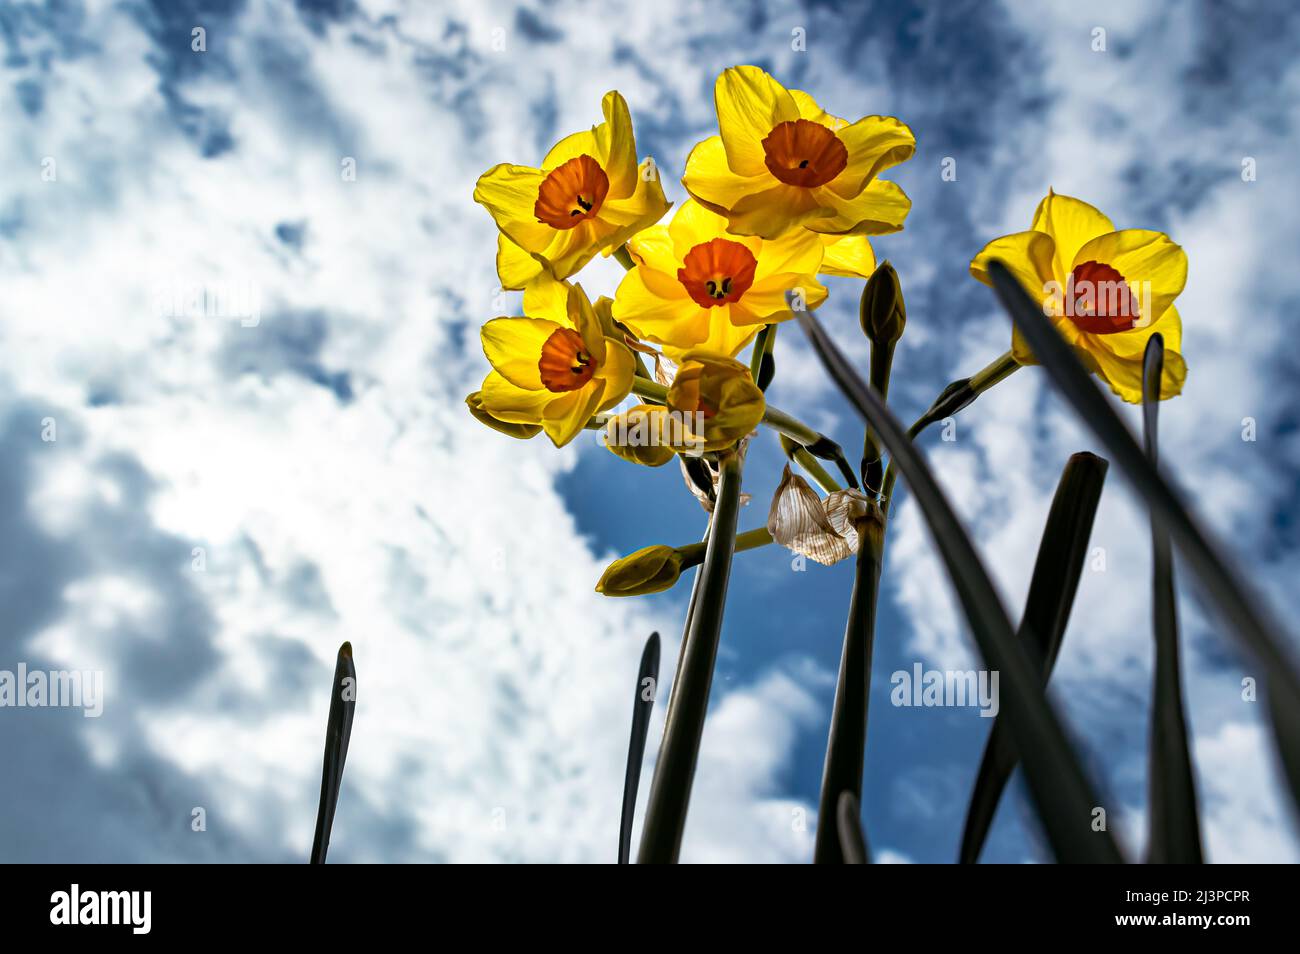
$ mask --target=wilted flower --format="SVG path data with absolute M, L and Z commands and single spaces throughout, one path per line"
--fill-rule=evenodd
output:
M 1180 352 L 1182 322 L 1173 302 L 1184 286 L 1187 272 L 1186 254 L 1162 232 L 1129 229 L 1117 231 L 1105 215 L 1086 202 L 1050 191 L 1037 208 L 1030 230 L 994 239 L 971 262 L 971 274 L 988 285 L 987 265 L 993 258 L 1003 261 L 1030 295 L 1043 302 L 1045 312 L 1088 368 L 1099 375 L 1123 401 L 1141 403 L 1143 356 L 1147 340 L 1157 331 L 1164 337 L 1165 357 L 1160 396 L 1162 400 L 1180 393 L 1187 370 Z M 1011 353 L 1019 364 L 1036 364 L 1034 356 L 1016 330 Z
M 683 567 L 683 558 L 680 550 L 664 545 L 654 545 L 641 549 L 610 564 L 602 575 L 596 586 L 596 591 L 607 596 L 632 596 L 652 594 L 669 589 L 677 582 Z
M 739 352 L 763 325 L 792 317 L 784 295 L 795 290 L 806 309 L 814 309 L 825 300 L 828 291 L 815 279 L 824 251 L 818 236 L 801 229 L 774 241 L 728 233 L 726 219 L 689 199 L 677 210 L 669 224 L 648 227 L 628 243 L 635 266 L 624 277 L 614 299 L 613 316 L 644 338 L 662 344 L 672 356 L 696 347 L 730 356 Z
M 594 415 L 619 403 L 630 393 L 635 367 L 631 352 L 621 341 L 605 337 L 598 318 L 580 286 L 567 287 L 566 311 L 560 315 L 548 309 L 555 299 L 539 299 L 538 306 L 548 312 L 548 317 L 513 317 L 492 319 L 481 330 L 482 347 L 492 367 L 478 395 L 478 410 L 501 422 L 540 425 L 557 447 L 569 443 Z
M 568 135 L 549 151 L 540 168 L 499 164 L 480 176 L 473 197 L 491 213 L 501 233 L 498 244 L 497 266 L 502 288 L 521 289 L 546 266 L 560 279 L 573 275 L 599 251 L 607 255 L 639 230 L 657 221 L 669 209 L 652 159 L 637 166 L 635 141 L 627 104 L 619 92 L 607 92 L 602 105 L 605 121 L 590 130 Z
M 795 474 L 787 463 L 771 504 L 767 525 L 774 542 L 824 565 L 832 565 L 855 554 L 858 550 L 860 531 L 868 526 L 884 524 L 878 506 L 860 490 L 852 489 L 833 492 L 823 500 L 801 475 Z
M 820 497 L 801 476 L 794 474 L 787 463 L 770 507 L 767 526 L 775 542 L 824 565 L 832 565 L 848 557 L 854 552 L 844 538 L 830 523 Z
M 677 373 L 667 394 L 667 407 L 678 414 L 683 422 L 702 422 L 703 436 L 703 451 L 715 451 L 731 447 L 751 432 L 762 419 L 766 406 L 763 393 L 753 381 L 748 367 L 728 357 L 697 349 L 683 354 Z
M 715 83 L 715 101 L 720 133 L 698 144 L 688 158 L 683 184 L 695 199 L 728 218 L 730 231 L 772 239 L 798 226 L 829 235 L 869 235 L 899 231 L 910 208 L 910 201 L 897 185 L 876 179 L 877 173 L 912 157 L 916 139 L 908 127 L 893 117 L 869 116 L 852 123 L 826 113 L 806 92 L 786 89 L 765 71 L 751 65 L 726 69 Z

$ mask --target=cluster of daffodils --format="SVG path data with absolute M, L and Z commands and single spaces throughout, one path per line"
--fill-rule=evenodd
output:
M 735 360 L 764 327 L 792 317 L 789 295 L 799 308 L 815 309 L 827 298 L 819 274 L 869 277 L 876 265 L 867 236 L 900 230 L 911 204 L 901 189 L 876 175 L 913 155 L 915 141 L 909 128 L 892 117 L 870 116 L 852 123 L 824 112 L 807 93 L 786 89 L 760 68 L 744 66 L 724 71 L 714 88 L 720 134 L 697 144 L 688 159 L 683 184 L 690 196 L 671 214 L 653 159 L 638 160 L 631 118 L 622 95 L 610 91 L 603 100 L 604 123 L 561 139 L 537 167 L 501 164 L 484 173 L 474 193 L 498 226 L 497 271 L 503 289 L 523 290 L 523 317 L 494 318 L 482 330 L 483 348 L 493 370 L 467 403 L 480 420 L 518 438 L 543 432 L 560 447 L 595 422 L 623 440 L 606 440 L 609 449 L 635 463 L 662 465 L 679 453 L 709 453 L 730 447 L 754 430 L 766 407 L 747 365 Z M 617 255 L 629 268 L 613 297 L 592 302 L 572 278 L 597 255 Z M 637 390 L 656 398 L 605 421 L 601 416 Z
M 473 195 L 499 227 L 496 266 L 502 289 L 522 291 L 522 316 L 492 318 L 481 329 L 482 347 L 492 370 L 466 403 L 477 420 L 521 440 L 543 433 L 559 448 L 587 429 L 604 431 L 604 445 L 624 460 L 651 467 L 694 457 L 708 462 L 742 447 L 756 427 L 771 416 L 765 401 L 764 354 L 776 325 L 826 302 L 825 276 L 869 279 L 878 269 L 869 238 L 902 230 L 912 203 L 900 187 L 879 175 L 914 156 L 912 129 L 894 117 L 873 115 L 851 121 L 829 114 L 806 92 L 787 89 L 760 68 L 738 65 L 717 77 L 714 93 L 719 132 L 692 148 L 680 183 L 688 196 L 672 210 L 653 159 L 639 159 L 628 105 L 617 91 L 605 94 L 601 124 L 562 138 L 536 166 L 499 164 L 480 176 Z M 1003 259 L 1090 368 L 1126 401 L 1141 400 L 1142 354 L 1149 335 L 1160 331 L 1166 346 L 1162 397 L 1179 393 L 1186 371 L 1179 353 L 1180 319 L 1173 305 L 1187 275 L 1183 251 L 1160 232 L 1116 229 L 1101 212 L 1076 199 L 1050 193 L 1039 206 L 1029 230 L 993 240 L 971 261 L 972 276 L 986 282 L 988 261 Z M 772 508 L 772 537 L 824 563 L 849 556 L 882 487 L 848 488 L 821 501 L 802 478 L 787 474 Z M 603 588 L 605 592 L 650 592 L 674 583 L 683 552 L 661 547 L 630 567 L 641 586 Z M 574 278 L 597 254 L 615 257 L 627 270 L 611 297 L 591 298 Z M 1034 358 L 1016 334 L 1007 360 L 1030 365 Z M 807 513 L 793 524 L 778 514 Z

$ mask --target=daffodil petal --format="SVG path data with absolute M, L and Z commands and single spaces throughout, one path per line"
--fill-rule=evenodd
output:
M 665 298 L 646 284 L 648 274 L 661 276 L 638 265 L 624 276 L 615 294 L 613 313 L 616 320 L 626 325 L 640 337 L 661 343 L 673 342 L 685 346 L 693 346 L 708 336 L 709 314 L 682 291 L 681 297 Z
M 758 260 L 755 276 L 755 282 L 761 282 L 770 275 L 785 273 L 809 274 L 818 271 L 824 255 L 824 242 L 820 236 L 806 229 L 795 229 L 780 238 L 762 241 L 751 240 L 751 248 Z
M 548 271 L 544 269 L 525 286 L 522 303 L 524 315 L 530 318 L 547 320 L 563 326 L 574 327 L 568 312 L 569 286 L 567 282 L 558 280 Z
M 820 217 L 811 217 L 804 223 L 806 228 L 825 234 L 853 234 L 878 235 L 900 231 L 911 208 L 911 200 L 897 184 L 889 181 L 873 179 L 852 199 L 844 199 L 829 187 L 803 191 L 814 193 L 816 203 L 824 207 L 828 212 Z
M 1140 309 L 1147 306 L 1148 290 L 1150 315 L 1139 313 L 1139 319 L 1150 323 L 1152 316 L 1162 316 L 1184 288 L 1187 275 L 1187 258 L 1184 250 L 1162 232 L 1130 229 L 1107 233 L 1085 243 L 1076 253 L 1071 263 L 1071 269 L 1085 262 L 1092 261 L 1107 264 L 1119 271 L 1129 284 Z
M 799 118 L 818 123 L 836 131 L 848 125 L 847 121 L 839 117 L 834 116 L 823 109 L 810 94 L 802 90 L 792 89 L 788 91 L 795 103 L 799 113 Z
M 594 130 L 594 136 L 602 153 L 602 165 L 609 179 L 609 198 L 622 199 L 632 195 L 638 186 L 639 175 L 633 126 L 626 101 L 616 90 L 605 94 L 602 104 L 605 122 Z
M 567 289 L 568 294 L 566 306 L 569 321 L 579 333 L 588 352 L 601 365 L 605 360 L 605 339 L 603 329 L 590 301 L 581 285 L 575 284 Z
M 484 324 L 480 333 L 483 350 L 493 368 L 511 383 L 518 387 L 531 390 L 543 389 L 538 364 L 543 345 L 560 326 L 553 321 L 520 317 L 504 317 L 490 320 Z
M 748 195 L 770 188 L 779 183 L 764 167 L 760 174 L 753 176 L 738 176 L 728 164 L 725 148 L 720 136 L 713 136 L 699 143 L 692 149 L 688 157 L 682 184 L 696 201 L 717 213 L 724 214 Z
M 916 146 L 915 136 L 909 127 L 894 117 L 874 115 L 868 116 L 838 130 L 836 134 L 848 151 L 847 166 L 826 186 L 842 199 L 849 200 L 857 196 L 875 176 L 884 170 L 908 160 L 914 155 Z
M 765 153 L 761 142 L 781 122 L 798 120 L 798 107 L 788 91 L 769 74 L 758 67 L 743 65 L 724 70 L 715 83 L 715 103 L 721 136 L 729 167 L 738 174 L 752 176 L 765 172 Z
M 618 199 L 607 199 L 596 218 L 615 227 L 615 232 L 606 242 L 604 248 L 609 249 L 622 244 L 635 233 L 658 222 L 671 206 L 664 194 L 661 182 L 657 174 L 648 178 L 637 175 L 635 192 L 626 198 Z M 643 167 L 648 171 L 650 167 L 643 163 Z
M 596 135 L 596 126 L 592 128 L 576 132 L 564 137 L 546 154 L 541 167 L 544 171 L 548 172 L 572 159 L 585 154 L 596 161 L 607 174 L 605 149 L 601 145 Z
M 547 174 L 541 170 L 507 164 L 500 164 L 491 168 L 477 180 L 473 198 L 489 211 L 501 232 L 526 251 L 541 252 L 551 243 L 555 230 L 537 219 L 534 211 L 540 187 Z
M 603 411 L 620 403 L 631 391 L 636 369 L 635 359 L 630 349 L 621 342 L 608 337 L 605 341 L 605 356 L 595 378 L 604 381 L 604 390 L 596 410 Z
M 1058 281 L 1064 282 L 1069 274 L 1079 249 L 1092 239 L 1115 230 L 1109 218 L 1089 204 L 1073 197 L 1060 195 L 1049 189 L 1049 194 L 1040 203 L 1036 210 L 1030 230 L 1048 234 L 1055 243 L 1055 273 Z
M 819 217 L 831 215 L 834 210 L 817 201 L 822 194 L 832 195 L 824 189 L 809 189 L 777 183 L 764 191 L 747 195 L 738 201 L 729 211 L 729 230 L 739 235 L 754 235 L 774 240 L 793 228 L 803 225 L 811 227 Z
M 1166 352 L 1181 352 L 1182 327 L 1180 314 L 1175 306 L 1170 306 L 1155 322 L 1150 325 L 1129 331 L 1103 336 L 1110 351 L 1121 357 L 1143 357 L 1147 342 L 1151 335 L 1157 333 L 1161 333 Z
M 664 343 L 664 351 L 675 361 L 680 361 L 685 354 L 691 351 L 705 351 L 732 358 L 751 342 L 763 324 L 746 311 L 741 303 L 736 303 L 706 311 L 700 310 L 703 320 L 700 325 L 706 329 L 706 335 L 696 343 L 687 347 L 678 347 L 677 342 L 684 340 L 685 336 L 673 334 L 673 343 Z
M 486 377 L 479 395 L 480 407 L 492 416 L 507 423 L 540 424 L 544 417 L 544 409 L 556 395 L 544 389 L 538 390 L 521 388 L 512 383 L 494 369 Z
M 629 253 L 636 264 L 652 270 L 673 273 L 680 264 L 680 259 L 675 255 L 673 242 L 667 225 L 657 224 L 644 229 L 628 240 Z
M 793 316 L 786 298 L 787 292 L 794 292 L 799 295 L 806 310 L 813 310 L 825 301 L 828 293 L 826 288 L 818 282 L 813 274 L 782 273 L 767 277 L 763 282 L 757 282 L 742 297 L 740 305 L 752 314 L 752 320 L 762 323 L 780 322 Z M 733 316 L 732 321 L 741 324 Z
M 594 379 L 582 388 L 556 396 L 547 406 L 541 423 L 544 431 L 557 447 L 565 446 L 583 431 L 586 424 L 596 412 L 605 388 L 605 382 Z
M 1122 356 L 1112 351 L 1104 339 L 1119 336 L 1087 335 L 1082 343 L 1083 347 L 1092 359 L 1097 373 L 1116 395 L 1128 403 L 1142 403 L 1143 354 L 1139 353 L 1129 356 Z M 1161 380 L 1161 400 L 1175 396 L 1181 392 L 1187 374 L 1185 362 L 1177 351 L 1166 350 L 1164 357 L 1164 368 Z M 1143 349 L 1150 334 L 1144 334 Z
M 752 240 L 746 242 L 742 237 L 726 235 L 728 222 L 726 217 L 713 211 L 693 200 L 687 200 L 678 208 L 668 226 L 668 232 L 672 242 L 674 255 L 679 265 L 696 245 L 721 237 L 744 242 L 757 257 L 760 246 Z
M 516 290 L 523 289 L 543 271 L 545 267 L 536 257 L 513 242 L 502 233 L 498 231 L 498 246 L 496 258 L 496 264 L 499 280 L 503 290 Z
M 987 285 L 992 285 L 987 273 L 989 261 L 1001 260 L 1018 280 L 1027 293 L 1037 302 L 1042 302 L 1049 291 L 1048 284 L 1055 281 L 1052 265 L 1054 250 L 1053 240 L 1044 233 L 1036 231 L 1027 231 L 1000 237 L 990 242 L 975 256 L 970 265 L 970 274 L 977 280 Z
M 847 277 L 869 278 L 877 266 L 873 250 L 866 235 L 820 235 L 824 245 L 824 253 L 821 265 L 818 270 L 819 274 Z

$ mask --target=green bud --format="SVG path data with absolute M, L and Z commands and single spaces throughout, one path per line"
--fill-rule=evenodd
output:
M 864 334 L 877 346 L 892 346 L 902 335 L 906 321 L 905 305 L 898 276 L 890 263 L 886 260 L 874 272 L 866 283 L 860 302 L 860 322 Z
M 646 547 L 616 561 L 607 568 L 596 586 L 596 590 L 606 596 L 633 596 L 657 593 L 671 588 L 677 581 L 682 570 L 682 555 L 678 549 L 663 544 Z

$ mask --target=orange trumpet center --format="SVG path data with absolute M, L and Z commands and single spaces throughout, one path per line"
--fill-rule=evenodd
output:
M 560 393 L 579 389 L 590 380 L 598 368 L 598 362 L 590 355 L 580 334 L 573 329 L 559 328 L 551 334 L 543 345 L 538 364 L 541 381 L 549 391 Z
M 538 221 L 560 230 L 568 230 L 597 215 L 609 191 L 609 177 L 594 158 L 584 154 L 569 160 L 552 170 L 539 187 L 533 213 Z
M 755 256 L 745 245 L 729 240 L 716 238 L 711 241 L 694 246 L 683 259 L 683 266 L 677 270 L 677 278 L 696 303 L 706 308 L 738 301 L 753 284 L 757 263 Z
M 832 130 L 818 123 L 803 119 L 779 123 L 762 142 L 767 169 L 780 181 L 788 185 L 811 188 L 828 184 L 847 167 L 848 153 L 844 144 Z
M 1067 289 L 1066 314 L 1081 331 L 1094 334 L 1109 334 L 1127 331 L 1133 328 L 1139 317 L 1138 303 L 1123 275 L 1112 266 L 1094 261 L 1089 261 L 1079 265 L 1072 271 Z

